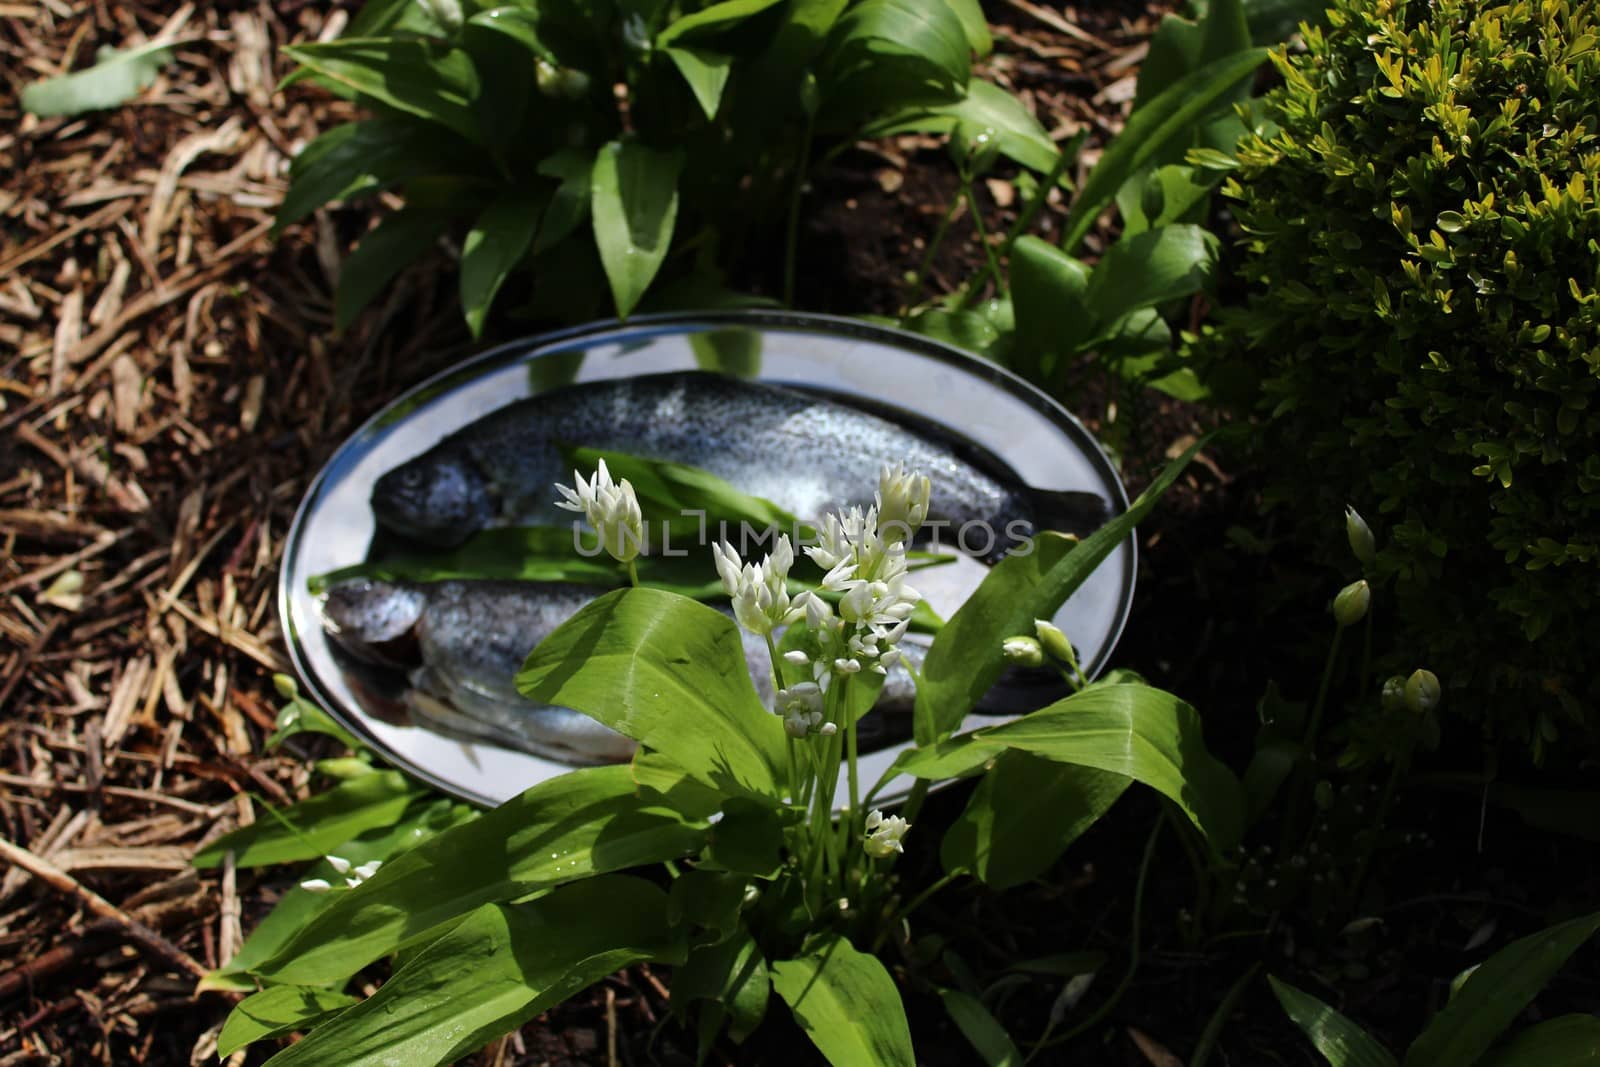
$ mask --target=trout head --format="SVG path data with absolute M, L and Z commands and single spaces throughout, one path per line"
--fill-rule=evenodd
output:
M 493 494 L 488 480 L 468 455 L 456 449 L 435 449 L 381 476 L 374 486 L 371 502 L 375 517 L 381 526 L 419 541 L 443 547 L 455 546 L 490 523 L 496 512 Z

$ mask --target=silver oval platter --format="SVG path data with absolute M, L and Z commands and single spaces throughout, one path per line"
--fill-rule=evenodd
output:
M 408 391 L 375 416 L 338 449 L 310 487 L 287 539 L 278 602 L 289 651 L 306 693 L 392 764 L 456 797 L 485 806 L 501 803 L 573 765 L 478 739 L 444 734 L 414 723 L 396 709 L 392 690 L 403 674 L 362 665 L 339 649 L 325 632 L 316 578 L 369 559 L 378 533 L 370 500 L 377 479 L 475 421 L 516 400 L 571 385 L 637 376 L 708 369 L 813 393 L 888 417 L 928 423 L 1008 466 L 1020 482 L 1035 489 L 1090 492 L 1104 499 L 1113 513 L 1127 509 L 1127 498 L 1113 466 L 1087 429 L 1063 408 L 1007 371 L 955 349 L 911 334 L 840 318 L 782 312 L 731 312 L 640 317 L 514 342 L 486 352 Z M 1136 544 L 1130 536 L 1062 607 L 1055 621 L 1071 638 L 1090 677 L 1102 670 L 1129 614 L 1136 564 Z M 913 582 L 939 616 L 949 618 L 988 570 L 977 558 L 961 555 L 955 563 L 913 573 Z M 909 741 L 862 755 L 861 781 L 874 782 Z M 880 803 L 895 803 L 910 787 L 902 778 L 880 794 Z M 1005 721 L 1005 715 L 983 715 L 984 723 Z

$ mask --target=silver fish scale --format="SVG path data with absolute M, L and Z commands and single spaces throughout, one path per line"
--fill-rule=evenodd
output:
M 699 467 L 808 521 L 841 507 L 870 505 L 883 464 L 900 462 L 931 477 L 934 489 L 929 516 L 958 524 L 984 520 L 998 529 L 1012 519 L 1033 517 L 1022 497 L 935 440 L 872 414 L 782 388 L 700 373 L 674 373 L 583 385 L 518 402 L 469 425 L 441 447 L 463 446 L 500 493 L 503 520 L 518 523 L 571 517 L 554 508 L 552 483 L 567 480 L 556 445 L 586 445 Z

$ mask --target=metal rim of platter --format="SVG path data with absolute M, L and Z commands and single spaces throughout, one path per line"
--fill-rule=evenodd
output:
M 493 410 L 556 386 L 669 371 L 737 367 L 740 377 L 828 392 L 838 399 L 881 408 L 885 401 L 990 451 L 1036 489 L 1094 491 L 1109 501 L 1113 515 L 1129 503 L 1114 466 L 1091 433 L 1057 401 L 997 365 L 920 335 L 835 316 L 793 312 L 740 310 L 636 316 L 625 322 L 611 320 L 502 344 L 431 377 L 386 405 L 338 448 L 308 488 L 285 543 L 279 586 L 279 614 L 290 656 L 304 692 L 390 764 L 443 791 L 475 805 L 494 806 L 575 765 L 482 741 L 448 736 L 380 714 L 359 670 L 338 654 L 324 629 L 312 578 L 366 560 L 376 528 L 369 501 L 376 477 Z M 1136 570 L 1137 542 L 1131 534 L 1059 610 L 1054 620 L 1074 641 L 1088 677 L 1102 671 L 1128 619 Z M 875 782 L 909 740 L 861 756 L 861 781 Z M 888 807 L 905 798 L 911 781 L 902 777 L 884 789 L 876 803 Z M 958 589 L 934 605 L 946 619 L 962 597 Z M 1001 723 L 1015 715 L 984 715 L 983 724 Z M 987 570 L 968 559 L 975 581 Z

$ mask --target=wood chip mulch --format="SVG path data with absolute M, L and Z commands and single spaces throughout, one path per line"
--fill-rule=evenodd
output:
M 254 819 L 254 803 L 287 804 L 312 792 L 305 749 L 263 751 L 278 706 L 270 676 L 288 669 L 275 615 L 277 563 L 293 513 L 312 475 L 361 419 L 408 384 L 465 354 L 444 257 L 408 272 L 353 331 L 333 336 L 330 295 L 343 256 L 374 214 L 369 208 L 324 212 L 278 236 L 270 232 L 291 157 L 317 133 L 350 116 L 347 105 L 309 87 L 277 88 L 291 68 L 280 45 L 336 36 L 355 5 L 231 0 L 177 6 L 117 0 L 0 0 L 0 578 L 0 1063 L 196 1064 L 215 1060 L 215 1039 L 233 996 L 193 993 L 195 977 L 229 959 L 293 872 L 194 871 L 188 860 L 205 841 Z M 1094 13 L 1005 0 L 993 72 L 1016 85 L 1058 137 L 1085 124 L 1115 128 L 1154 15 L 1137 5 Z M 177 42 L 174 61 L 129 105 L 73 119 L 22 115 L 17 96 L 26 83 L 89 66 L 98 47 L 128 48 L 155 39 Z M 634 972 L 597 993 L 594 1028 L 561 1035 L 536 1023 L 486 1052 L 484 1063 L 606 1062 L 619 1025 L 647 1030 L 664 992 L 655 977 Z

